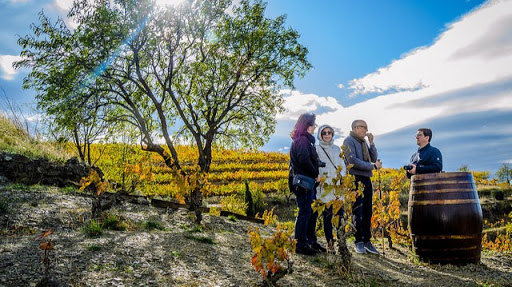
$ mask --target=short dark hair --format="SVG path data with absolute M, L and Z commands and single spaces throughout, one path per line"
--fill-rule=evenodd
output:
M 306 114 L 301 114 L 296 123 L 293 131 L 292 131 L 290 135 L 292 139 L 298 138 L 299 137 L 307 133 L 307 129 L 311 126 L 314 126 L 316 118 L 315 114 L 311 113 L 304 113 Z
M 428 136 L 429 138 L 429 142 L 431 141 L 432 137 L 432 130 L 428 128 L 422 128 L 418 129 L 418 131 L 423 133 L 424 136 Z

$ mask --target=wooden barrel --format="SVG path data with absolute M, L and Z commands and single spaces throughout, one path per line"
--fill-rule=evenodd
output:
M 411 181 L 408 208 L 408 222 L 414 250 L 421 261 L 432 263 L 455 264 L 479 263 L 481 255 L 481 245 L 483 222 L 482 212 L 472 173 L 462 172 L 450 172 L 448 173 L 437 173 L 414 175 Z

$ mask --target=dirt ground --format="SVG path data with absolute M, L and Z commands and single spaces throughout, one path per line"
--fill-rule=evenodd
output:
M 83 231 L 84 222 L 90 219 L 91 198 L 63 193 L 56 188 L 41 188 L 37 190 L 12 189 L 7 187 L 0 187 L 0 240 L 0 286 L 36 286 L 43 277 L 42 255 L 38 242 L 33 240 L 39 233 L 49 228 L 54 232 L 51 236 L 54 247 L 50 254 L 51 263 L 50 276 L 60 286 L 260 286 L 262 281 L 259 274 L 255 272 L 250 262 L 252 254 L 247 234 L 248 226 L 258 224 L 205 214 L 202 228 L 196 228 L 192 223 L 191 213 L 186 210 L 169 210 L 154 208 L 150 206 L 127 203 L 117 206 L 110 211 L 131 224 L 129 229 L 122 231 L 107 230 L 98 238 L 88 238 Z M 336 255 L 325 254 L 314 256 L 293 255 L 294 271 L 278 281 L 278 286 L 512 286 L 512 253 L 483 252 L 481 263 L 462 266 L 424 264 L 415 260 L 407 247 L 395 245 L 396 249 L 384 249 L 384 255 L 353 254 L 353 270 L 350 275 L 340 276 L 337 270 Z M 148 222 L 157 222 L 163 225 L 161 229 L 148 230 L 141 227 Z M 265 234 L 272 234 L 272 227 L 258 225 Z M 375 246 L 382 251 L 383 247 L 378 239 Z

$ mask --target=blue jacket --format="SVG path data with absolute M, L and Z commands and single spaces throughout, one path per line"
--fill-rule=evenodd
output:
M 294 169 L 295 174 L 301 174 L 313 178 L 317 178 L 319 174 L 318 158 L 318 154 L 315 147 L 315 138 L 307 132 L 306 134 L 297 138 L 293 140 L 290 151 L 290 159 Z
M 354 175 L 370 177 L 372 176 L 372 170 L 374 169 L 374 165 L 371 163 L 377 161 L 378 155 L 375 145 L 369 146 L 370 162 L 364 161 L 363 156 L 363 152 L 362 145 L 359 141 L 351 136 L 348 136 L 344 141 L 343 146 L 347 147 L 346 148 L 345 153 L 345 160 L 348 167 L 349 164 L 353 164 L 353 167 L 349 171 L 350 174 Z M 366 142 L 362 144 L 368 144 Z
M 422 148 L 418 149 L 418 151 L 411 156 L 410 163 L 415 164 L 416 166 L 416 174 L 435 173 L 441 172 L 443 167 L 442 162 L 442 155 L 440 151 L 436 148 L 430 145 L 430 143 Z M 406 175 L 410 178 L 412 176 L 408 171 Z

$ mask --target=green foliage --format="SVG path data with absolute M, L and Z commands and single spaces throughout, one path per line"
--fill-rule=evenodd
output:
M 123 231 L 128 229 L 130 225 L 129 222 L 126 222 L 122 220 L 118 214 L 110 212 L 106 214 L 102 225 L 103 229 L 115 230 L 119 231 Z
M 509 188 L 508 185 L 504 186 L 499 185 L 495 186 L 491 186 L 488 185 L 484 186 L 478 186 L 477 189 L 478 193 L 480 197 L 491 197 L 500 200 L 504 199 L 506 197 L 510 196 L 512 193 L 512 188 Z
M 94 244 L 87 247 L 88 252 L 89 251 L 94 252 L 101 251 L 103 249 L 102 246 Z
M 205 236 L 192 234 L 190 233 L 186 233 L 185 236 L 185 238 L 193 240 L 201 243 L 210 244 L 215 244 L 215 242 L 214 240 L 210 238 Z
M 458 170 L 457 168 L 457 171 L 464 172 L 469 172 L 470 170 L 469 171 L 469 167 L 466 163 L 466 165 L 462 165 Z
M 84 234 L 88 237 L 92 238 L 99 237 L 103 234 L 103 229 L 102 225 L 94 220 L 90 220 L 87 224 L 84 225 L 83 230 Z
M 2 197 L 0 197 L 0 214 L 6 214 L 10 212 L 9 203 L 9 202 L 8 198 Z
M 254 209 L 256 213 L 260 213 L 266 210 L 267 205 L 265 201 L 265 199 L 266 195 L 261 190 L 257 189 L 255 190 L 251 190 L 251 193 L 254 206 Z
M 78 193 L 78 189 L 72 186 L 67 186 L 62 188 L 61 187 L 60 191 L 65 194 L 75 194 L 77 191 Z
M 153 221 L 147 221 L 142 224 L 143 228 L 147 230 L 163 230 L 165 229 L 162 224 L 161 222 Z
M 497 178 L 502 182 L 508 183 L 509 185 L 512 184 L 511 179 L 512 181 L 512 169 L 508 163 L 503 163 L 496 173 Z
M 249 183 L 246 179 L 245 184 L 245 201 L 247 204 L 246 214 L 251 217 L 255 215 L 255 212 L 253 200 L 251 192 L 249 188 Z
M 82 144 L 86 144 L 102 133 L 100 121 L 122 129 L 131 129 L 137 135 L 144 150 L 159 154 L 167 165 L 185 178 L 184 182 L 194 187 L 191 193 L 184 196 L 200 221 L 202 179 L 192 174 L 191 178 L 182 168 L 175 149 L 175 140 L 167 133 L 172 125 L 181 139 L 194 144 L 198 152 L 197 162 L 201 172 L 208 172 L 212 161 L 212 148 L 215 144 L 227 146 L 257 147 L 263 145 L 274 131 L 276 124 L 275 114 L 283 111 L 283 99 L 279 92 L 283 86 L 293 87 L 294 77 L 301 77 L 312 67 L 306 58 L 308 50 L 298 42 L 299 34 L 285 24 L 285 15 L 273 19 L 265 17 L 266 4 L 260 1 L 243 0 L 229 13 L 225 12 L 232 1 L 204 1 L 188 2 L 178 6 L 155 7 L 150 0 L 129 1 L 122 5 L 112 5 L 108 2 L 98 0 L 90 1 L 75 1 L 68 16 L 78 25 L 73 31 L 67 27 L 63 18 L 54 23 L 41 11 L 40 23 L 32 25 L 32 34 L 19 38 L 22 60 L 14 64 L 16 68 L 28 67 L 32 69 L 24 80 L 24 88 L 35 89 L 39 107 L 54 119 L 55 124 L 82 139 Z M 166 149 L 157 144 L 157 140 L 164 138 Z
M 198 232 L 203 232 L 203 227 L 200 225 L 196 224 L 188 231 L 193 233 Z

